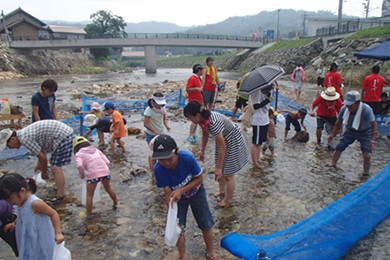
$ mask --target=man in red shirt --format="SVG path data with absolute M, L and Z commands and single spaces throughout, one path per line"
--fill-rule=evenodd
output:
M 338 63 L 337 62 L 333 62 L 330 67 L 330 72 L 325 75 L 324 81 L 324 85 L 326 88 L 331 86 L 335 88 L 337 93 L 339 93 L 342 100 L 343 98 L 342 86 L 343 87 L 341 76 L 337 71 L 338 67 Z
M 317 142 L 319 145 L 321 142 L 321 138 L 323 129 L 325 124 L 331 127 L 330 132 L 333 131 L 337 118 L 339 112 L 343 104 L 340 98 L 340 94 L 336 92 L 335 87 L 328 87 L 319 95 L 313 103 L 310 112 L 310 116 L 315 116 L 314 110 L 317 106 L 316 115 L 317 113 L 317 128 L 316 132 Z
M 385 81 L 383 77 L 379 75 L 380 69 L 379 65 L 375 65 L 372 69 L 372 74 L 366 77 L 365 78 L 362 83 L 362 101 L 371 107 L 374 113 L 375 114 L 379 114 L 379 109 L 381 98 L 382 90 L 385 85 Z
M 203 72 L 202 78 L 203 100 L 205 106 L 211 111 L 213 108 L 214 101 L 215 95 L 216 84 L 219 84 L 219 81 L 217 73 L 217 68 L 213 66 L 213 62 L 214 62 L 213 58 L 209 57 L 206 60 L 206 66 Z
M 202 104 L 203 104 L 202 87 L 201 75 L 203 74 L 203 67 L 199 64 L 195 64 L 193 67 L 193 75 L 189 78 L 187 82 L 186 91 L 188 95 L 188 100 L 189 102 L 193 100 L 195 100 Z M 187 140 L 193 143 L 197 140 L 195 140 L 195 135 L 197 127 L 197 125 L 193 123 L 191 123 L 190 128 L 190 132 L 189 136 Z

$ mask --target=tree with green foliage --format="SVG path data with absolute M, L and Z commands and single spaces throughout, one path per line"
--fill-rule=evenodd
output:
M 92 23 L 89 24 L 84 28 L 87 33 L 87 38 L 118 38 L 127 37 L 127 33 L 125 31 L 126 23 L 121 16 L 115 15 L 108 11 L 100 10 L 95 13 L 91 14 L 90 18 L 92 19 Z M 109 48 L 94 48 L 90 50 L 93 55 L 97 58 L 103 58 L 108 56 L 110 52 Z
M 108 11 L 101 10 L 97 12 L 90 15 L 91 20 L 92 18 L 92 23 L 85 26 L 85 31 L 87 32 L 87 36 L 92 37 L 108 37 L 113 38 L 126 37 L 127 35 L 125 31 L 126 23 L 121 16 L 115 15 Z

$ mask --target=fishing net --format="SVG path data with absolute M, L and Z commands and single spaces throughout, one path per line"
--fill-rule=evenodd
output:
M 265 250 L 267 256 L 271 259 L 278 259 L 299 260 L 304 259 L 319 260 L 338 259 L 344 255 L 355 243 L 365 236 L 379 223 L 389 214 L 390 206 L 388 202 L 390 198 L 390 162 L 374 177 L 360 187 L 311 216 L 288 228 L 278 232 L 268 235 L 251 235 L 247 234 L 231 233 L 223 237 L 221 245 L 235 256 L 246 259 L 256 259 L 257 252 L 261 249 Z

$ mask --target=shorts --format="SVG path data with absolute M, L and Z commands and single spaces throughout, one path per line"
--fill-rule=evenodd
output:
M 317 86 L 322 86 L 323 88 L 324 84 L 323 86 L 324 80 L 324 78 L 320 77 L 318 77 L 317 80 Z
M 296 81 L 298 82 L 294 82 L 294 83 L 293 86 L 294 84 L 294 89 L 300 91 L 302 91 L 303 83 L 302 81 Z
M 243 97 L 238 97 L 235 104 L 235 107 L 239 109 L 244 107 L 248 105 L 248 100 L 241 98 Z
M 269 139 L 262 148 L 264 152 L 265 151 L 268 149 L 271 149 L 269 150 L 274 151 L 275 147 L 275 142 L 276 138 L 274 137 L 270 138 Z
M 363 102 L 371 107 L 374 113 L 375 114 L 379 114 L 380 108 L 380 102 L 369 102 L 363 101 Z
M 289 115 L 291 114 L 287 114 L 285 117 L 286 123 L 285 121 L 286 125 L 285 130 L 289 131 L 291 129 L 290 127 L 292 123 L 294 127 L 296 132 L 300 132 L 301 130 L 301 126 L 299 122 L 298 123 L 298 119 L 294 119 Z
M 179 219 L 179 224 L 182 229 L 183 234 L 185 230 L 188 208 L 190 205 L 194 217 L 199 227 L 202 231 L 206 231 L 211 230 L 215 223 L 212 216 L 208 205 L 205 188 L 202 184 L 196 194 L 188 198 L 182 197 L 178 202 L 178 212 L 177 216 Z
M 332 128 L 334 127 L 337 120 L 337 117 L 325 117 L 317 116 L 317 129 L 319 129 L 323 130 L 326 124 L 332 126 Z
M 112 176 L 109 175 L 105 176 L 89 180 L 87 180 L 87 183 L 92 184 L 98 183 L 102 181 L 109 180 L 112 178 L 110 177 Z
M 145 138 L 148 145 L 150 142 L 156 135 L 148 134 L 150 133 L 145 132 Z
M 214 102 L 215 95 L 215 91 L 210 91 L 204 90 L 203 93 L 203 100 L 205 105 L 208 104 L 213 104 Z
M 265 141 L 266 143 L 268 132 L 268 124 L 263 126 L 252 125 L 253 129 L 252 144 L 257 145 L 262 145 Z
M 346 130 L 342 136 L 340 140 L 335 149 L 337 151 L 343 152 L 346 148 L 356 140 L 358 140 L 359 141 L 361 145 L 361 149 L 362 153 L 372 153 L 372 149 L 370 148 L 371 138 L 371 129 L 368 129 L 368 130 L 360 132 L 351 130 Z
M 65 165 L 70 164 L 73 152 L 73 140 L 76 136 L 72 134 L 63 139 L 57 147 L 55 151 L 51 155 L 50 162 L 51 166 L 60 167 L 64 166 Z

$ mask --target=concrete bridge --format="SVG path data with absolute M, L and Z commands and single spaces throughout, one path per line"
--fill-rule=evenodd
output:
M 79 39 L 54 39 L 28 40 L 28 38 L 20 39 L 15 39 L 9 43 L 10 47 L 16 49 L 54 49 L 77 48 L 94 48 L 115 47 L 119 48 L 124 47 L 145 47 L 145 61 L 146 73 L 156 73 L 157 69 L 155 46 L 174 47 L 195 47 L 218 48 L 232 48 L 255 49 L 259 48 L 263 45 L 261 41 L 254 40 L 250 37 L 234 36 L 207 35 L 197 34 L 131 34 L 124 38 L 101 38 Z

